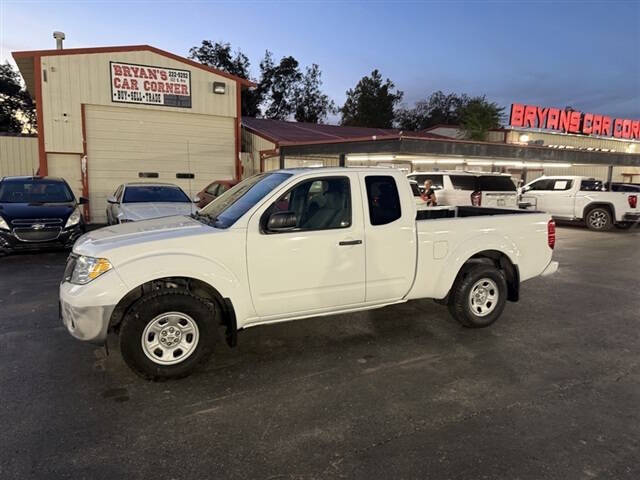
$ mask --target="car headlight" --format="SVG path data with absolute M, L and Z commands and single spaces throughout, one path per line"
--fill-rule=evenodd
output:
M 81 213 L 79 207 L 76 207 L 76 208 L 73 212 L 69 217 L 66 223 L 64 229 L 69 228 L 76 225 L 80 222 L 81 218 Z
M 10 230 L 10 229 L 7 223 L 1 215 L 0 217 L 0 229 Z
M 71 277 L 70 282 L 76 284 L 83 285 L 88 283 L 113 268 L 109 261 L 103 258 L 97 258 L 85 256 L 79 256 L 77 259 L 76 264 Z

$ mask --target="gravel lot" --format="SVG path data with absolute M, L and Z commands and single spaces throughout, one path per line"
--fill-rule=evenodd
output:
M 57 288 L 64 266 L 66 252 L 0 257 L 0 479 L 29 478 L 155 478 L 363 478 L 640 479 L 640 230 L 594 233 L 580 227 L 561 226 L 554 259 L 561 261 L 557 275 L 523 283 L 520 303 L 508 304 L 503 317 L 490 329 L 468 331 L 449 319 L 446 308 L 425 300 L 358 314 L 328 317 L 252 329 L 241 334 L 236 350 L 223 345 L 205 369 L 182 381 L 161 383 L 143 382 L 129 371 L 115 350 L 106 358 L 103 350 L 72 339 L 57 318 Z

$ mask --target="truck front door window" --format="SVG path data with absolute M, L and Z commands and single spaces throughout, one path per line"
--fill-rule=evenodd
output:
M 292 212 L 296 214 L 297 224 L 293 231 L 321 230 L 341 228 L 348 228 L 351 224 L 351 195 L 349 179 L 345 177 L 331 177 L 302 182 L 297 185 L 274 203 L 263 220 L 264 226 L 269 215 L 278 212 Z

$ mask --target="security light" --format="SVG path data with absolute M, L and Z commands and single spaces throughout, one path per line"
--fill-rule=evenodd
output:
M 225 83 L 221 82 L 214 82 L 213 85 L 213 92 L 216 94 L 225 94 L 226 88 L 226 87 Z

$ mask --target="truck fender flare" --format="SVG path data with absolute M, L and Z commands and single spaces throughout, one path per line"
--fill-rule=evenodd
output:
M 181 254 L 172 254 L 170 263 L 177 266 L 173 269 L 162 268 L 153 262 L 149 263 L 149 257 L 144 257 L 128 262 L 119 268 L 119 273 L 122 278 L 133 278 L 127 285 L 128 292 L 120 299 L 112 314 L 109 326 L 110 331 L 117 327 L 130 307 L 142 296 L 160 285 L 164 284 L 171 288 L 197 288 L 200 292 L 200 296 L 215 301 L 223 317 L 223 322 L 227 327 L 227 340 L 230 345 L 235 344 L 237 327 L 236 320 L 236 310 L 241 301 L 240 282 L 229 270 L 222 265 L 207 258 L 198 256 Z
M 451 268 L 443 269 L 438 279 L 438 285 L 441 285 L 441 294 L 439 298 L 446 296 L 466 264 L 475 256 L 486 253 L 488 258 L 492 258 L 492 256 L 505 257 L 513 268 L 513 272 L 518 272 L 511 275 L 511 282 L 508 277 L 508 284 L 519 284 L 518 258 L 520 257 L 520 252 L 516 245 L 511 241 L 497 235 L 489 237 L 483 234 L 482 242 L 478 242 L 478 236 L 468 240 L 462 244 L 453 252 L 449 256 Z M 513 299 L 517 300 L 518 294 L 510 288 L 509 300 Z M 479 248 L 478 243 L 482 243 L 483 247 Z M 508 276 L 510 272 L 505 272 Z
M 592 202 L 588 204 L 584 207 L 582 215 L 582 219 L 585 219 L 588 212 L 594 208 L 603 207 L 608 208 L 612 215 L 612 222 L 615 223 L 616 221 L 616 215 L 615 206 L 611 202 L 598 201 Z

